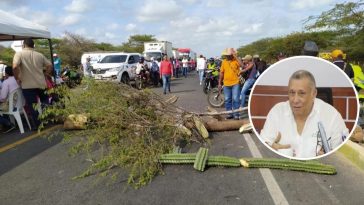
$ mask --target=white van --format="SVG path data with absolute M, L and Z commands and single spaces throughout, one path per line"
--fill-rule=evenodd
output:
M 135 78 L 135 72 L 136 66 L 141 56 L 139 53 L 108 53 L 97 63 L 93 65 L 92 76 L 96 79 L 116 79 L 120 82 L 128 82 Z

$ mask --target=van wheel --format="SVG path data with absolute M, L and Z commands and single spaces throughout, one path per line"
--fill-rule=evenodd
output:
M 121 82 L 128 85 L 130 84 L 130 79 L 128 75 L 128 73 L 127 75 L 126 73 L 122 75 Z

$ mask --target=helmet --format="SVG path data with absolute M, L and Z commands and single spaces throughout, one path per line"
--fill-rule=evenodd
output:
M 336 49 L 332 51 L 331 56 L 334 58 L 336 58 L 341 55 L 343 57 L 344 54 L 342 50 Z
M 214 62 L 215 59 L 211 57 L 212 58 L 209 58 L 210 63 L 211 62 Z
M 144 56 L 140 57 L 139 62 L 144 62 L 144 57 L 142 57 Z

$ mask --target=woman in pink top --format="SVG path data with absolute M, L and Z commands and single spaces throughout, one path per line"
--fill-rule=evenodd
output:
M 164 92 L 162 93 L 166 94 L 167 88 L 168 86 L 168 91 L 171 92 L 170 87 L 170 81 L 171 77 L 173 74 L 173 67 L 170 61 L 169 60 L 167 55 L 166 54 L 163 58 L 163 61 L 161 61 L 160 70 L 160 77 L 162 78 L 163 82 L 163 88 Z

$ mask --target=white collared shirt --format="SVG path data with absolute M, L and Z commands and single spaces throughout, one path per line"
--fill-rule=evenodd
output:
M 317 146 L 318 138 L 318 122 L 322 123 L 328 140 L 332 150 L 339 146 L 343 141 L 343 135 L 345 138 L 350 134 L 341 115 L 334 107 L 320 99 L 316 98 L 314 101 L 314 106 L 306 121 L 303 129 L 301 135 L 297 132 L 297 126 L 290 106 L 288 101 L 276 104 L 269 112 L 265 123 L 260 135 L 261 139 L 271 146 L 279 133 L 281 133 L 281 139 L 278 144 L 291 144 L 291 149 L 281 149 L 277 151 L 286 156 L 301 158 L 309 158 L 317 156 L 317 152 L 321 149 L 321 146 Z

